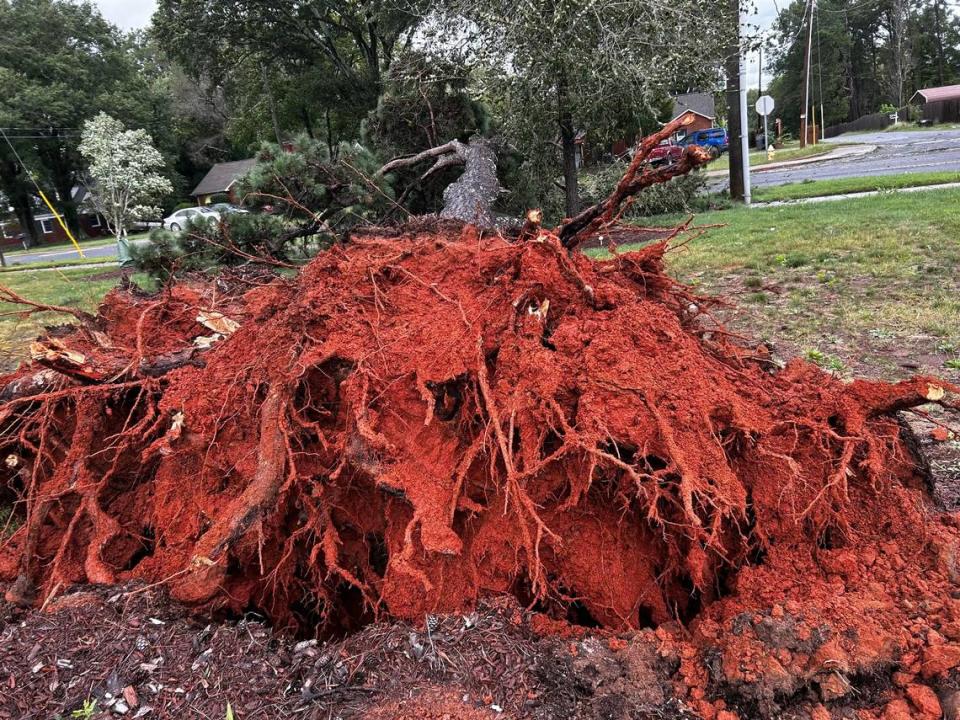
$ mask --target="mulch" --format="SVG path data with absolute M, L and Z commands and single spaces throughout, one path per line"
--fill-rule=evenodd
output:
M 259 718 L 371 718 L 435 718 L 439 719 L 605 717 L 603 708 L 636 704 L 641 717 L 693 717 L 665 692 L 667 672 L 677 658 L 663 660 L 661 678 L 655 670 L 630 679 L 626 664 L 615 658 L 626 643 L 580 634 L 579 638 L 538 635 L 530 621 L 538 618 L 523 611 L 510 596 L 483 603 L 469 615 L 427 616 L 420 626 L 399 622 L 372 624 L 344 639 L 330 641 L 302 640 L 274 631 L 256 613 L 212 623 L 197 619 L 155 587 L 85 587 L 60 597 L 41 610 L 22 611 L 7 604 L 0 605 L 0 718 L 27 720 L 57 718 L 226 718 L 228 702 L 236 720 Z M 658 658 L 653 632 L 634 642 L 632 668 L 641 649 L 651 660 L 643 668 L 657 668 Z

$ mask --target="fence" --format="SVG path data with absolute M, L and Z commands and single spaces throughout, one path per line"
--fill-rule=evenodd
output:
M 892 113 L 875 113 L 861 117 L 856 120 L 827 127 L 825 131 L 825 137 L 834 137 L 849 132 L 882 130 L 895 123 L 891 117 Z M 910 107 L 906 106 L 896 111 L 900 120 L 906 120 L 909 116 Z

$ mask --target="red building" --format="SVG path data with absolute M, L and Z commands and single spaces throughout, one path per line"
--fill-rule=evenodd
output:
M 104 222 L 87 198 L 87 191 L 85 187 L 79 186 L 74 189 L 74 201 L 77 205 L 82 236 L 75 238 L 80 242 L 110 234 Z M 53 214 L 49 212 L 45 205 L 37 205 L 34 214 L 34 226 L 39 246 L 69 242 L 68 236 Z M 22 247 L 21 235 L 25 234 L 15 217 L 7 221 L 0 221 L 0 244 L 4 247 Z
M 714 97 L 712 93 L 694 92 L 679 95 L 675 97 L 671 121 L 683 117 L 691 117 L 691 124 L 684 127 L 687 133 L 711 128 L 715 126 L 716 114 Z

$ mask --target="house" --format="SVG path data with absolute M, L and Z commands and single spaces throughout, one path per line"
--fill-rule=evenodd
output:
M 922 89 L 917 91 L 910 100 L 910 105 L 921 105 L 922 119 L 933 122 L 960 122 L 960 84 Z
M 103 219 L 97 212 L 88 196 L 87 188 L 81 185 L 73 188 L 73 200 L 77 207 L 78 218 L 82 233 L 82 237 L 77 237 L 77 241 L 109 235 L 109 231 Z M 34 224 L 39 244 L 56 244 L 69 242 L 69 238 L 56 218 L 38 198 L 35 201 Z M 5 222 L 0 222 L 0 243 L 5 247 L 20 247 L 22 230 L 15 217 Z
M 213 166 L 190 195 L 196 199 L 198 205 L 210 204 L 214 195 L 228 194 L 234 203 L 239 202 L 234 193 L 234 185 L 239 178 L 247 174 L 257 161 L 251 158 L 243 160 L 220 163 Z
M 691 124 L 684 127 L 687 133 L 714 127 L 716 118 L 715 99 L 713 93 L 697 92 L 692 92 L 675 96 L 674 101 L 671 122 L 684 116 L 688 116 L 692 118 Z

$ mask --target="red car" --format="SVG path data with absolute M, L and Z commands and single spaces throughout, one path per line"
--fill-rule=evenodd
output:
M 684 148 L 671 140 L 664 140 L 648 154 L 647 162 L 652 165 L 670 165 L 678 161 L 683 155 Z

